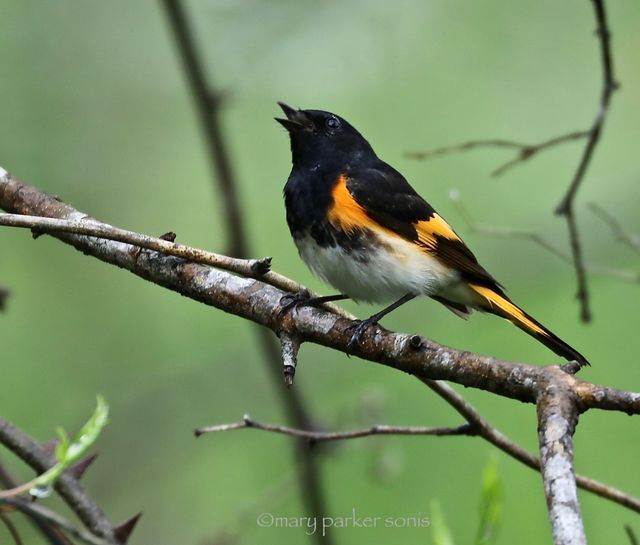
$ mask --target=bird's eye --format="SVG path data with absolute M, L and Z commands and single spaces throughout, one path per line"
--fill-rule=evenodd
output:
M 335 131 L 340 128 L 341 124 L 339 120 L 336 117 L 332 116 L 326 119 L 325 124 L 327 129 L 331 132 Z

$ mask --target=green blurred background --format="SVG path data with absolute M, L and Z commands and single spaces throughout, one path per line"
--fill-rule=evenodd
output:
M 575 168 L 583 145 L 574 142 L 550 151 L 496 180 L 488 173 L 509 156 L 502 151 L 478 151 L 417 163 L 404 153 L 475 138 L 498 137 L 534 142 L 590 125 L 596 109 L 601 75 L 592 5 L 586 0 L 525 2 L 453 0 L 331 0 L 323 1 L 200 0 L 186 3 L 213 83 L 229 94 L 224 120 L 255 256 L 273 255 L 275 269 L 323 292 L 330 291 L 307 272 L 289 239 L 280 193 L 291 166 L 287 136 L 273 120 L 276 100 L 339 112 L 361 130 L 383 158 L 398 168 L 458 230 L 517 302 L 589 357 L 594 365 L 581 373 L 585 379 L 640 391 L 640 339 L 637 326 L 638 286 L 603 276 L 589 276 L 595 320 L 588 327 L 579 323 L 572 267 L 528 241 L 491 239 L 470 233 L 448 198 L 458 188 L 467 207 L 481 223 L 530 228 L 567 249 L 565 222 L 552 214 Z M 248 430 L 193 439 L 193 427 L 236 420 L 245 412 L 262 421 L 285 422 L 279 397 L 268 377 L 250 324 L 169 292 L 83 255 L 46 236 L 33 242 L 27 231 L 0 230 L 0 283 L 12 290 L 6 314 L 0 316 L 2 415 L 41 441 L 50 438 L 58 424 L 74 430 L 90 415 L 97 392 L 106 395 L 112 409 L 111 423 L 99 440 L 100 459 L 84 479 L 88 488 L 113 521 L 145 511 L 131 543 L 208 543 L 221 532 L 229 531 L 245 543 L 304 543 L 302 530 L 258 528 L 254 517 L 263 510 L 288 517 L 301 514 L 288 438 Z M 156 235 L 173 229 L 184 243 L 224 252 L 225 234 L 201 136 L 166 20 L 159 2 L 0 0 L 0 165 L 17 176 L 114 225 Z M 389 438 L 358 439 L 330 450 L 321 465 L 331 515 L 430 516 L 430 500 L 438 499 L 458 544 L 469 543 L 476 531 L 482 470 L 494 449 L 477 438 Z M 584 206 L 595 200 L 631 230 L 639 230 L 637 145 L 640 138 L 640 21 L 637 1 L 608 2 L 617 74 L 621 82 L 601 142 L 576 204 L 588 263 L 637 270 L 639 261 Z M 452 409 L 407 375 L 305 344 L 295 385 L 320 424 L 343 429 L 373 423 L 444 425 L 460 423 Z M 477 314 L 467 324 L 427 299 L 407 305 L 384 321 L 388 328 L 418 332 L 448 345 L 519 361 L 545 363 L 557 361 L 551 353 L 506 322 Z M 629 417 L 593 411 L 582 418 L 576 437 L 576 470 L 639 495 L 638 436 Z M 535 473 L 500 453 L 497 457 L 507 505 L 499 543 L 547 544 L 550 540 L 541 480 Z M 469 389 L 463 392 L 495 426 L 531 450 L 536 450 L 535 408 Z M 633 512 L 581 492 L 587 532 L 592 542 L 624 543 L 623 522 L 639 525 Z M 336 530 L 337 543 L 432 543 L 429 529 Z M 1 457 L 24 479 L 30 472 L 3 452 Z M 374 309 L 348 304 L 349 310 L 366 317 Z

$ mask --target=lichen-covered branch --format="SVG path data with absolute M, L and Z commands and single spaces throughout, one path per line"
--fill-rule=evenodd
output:
M 262 325 L 277 333 L 283 331 L 302 342 L 312 342 L 346 353 L 351 336 L 352 320 L 322 308 L 301 308 L 283 316 L 280 303 L 285 292 L 256 278 L 243 277 L 181 258 L 142 248 L 134 244 L 49 229 L 49 234 L 87 254 L 127 270 L 147 280 L 219 309 Z M 562 395 L 568 391 L 577 414 L 592 409 L 614 410 L 640 415 L 640 394 L 618 390 L 580 380 L 571 373 L 569 367 L 563 368 L 554 365 L 542 367 L 510 362 L 446 347 L 420 336 L 390 332 L 376 325 L 366 332 L 361 343 L 351 351 L 363 359 L 383 364 L 415 376 L 426 382 L 453 405 L 458 404 L 461 414 L 471 414 L 460 399 L 456 400 L 441 384 L 433 381 L 448 380 L 469 387 L 477 388 L 505 397 L 539 405 L 542 394 L 548 395 L 549 388 L 562 384 Z M 68 205 L 5 174 L 0 173 L 0 207 L 13 213 L 77 220 L 86 216 Z M 529 465 L 533 465 L 529 456 L 516 452 L 496 431 L 485 428 L 483 437 Z M 594 488 L 602 495 L 638 511 L 637 500 L 595 483 Z M 545 417 L 542 421 L 545 427 L 550 420 Z M 92 225 L 100 222 L 89 218 Z
M 244 276 L 259 278 L 263 281 L 285 291 L 296 292 L 305 288 L 301 284 L 270 270 L 271 258 L 249 259 L 236 258 L 177 243 L 161 237 L 154 237 L 114 227 L 78 213 L 67 218 L 54 218 L 15 214 L 0 214 L 0 226 L 30 229 L 37 236 L 49 232 L 79 234 L 132 244 L 138 247 L 159 252 L 166 255 L 184 258 L 192 262 L 208 265 L 240 274 Z M 329 302 L 323 304 L 323 307 L 347 317 L 351 317 L 336 305 Z M 312 292 L 311 297 L 320 296 Z M 2 297 L 2 289 L 0 289 L 0 300 Z
M 539 446 L 541 455 L 541 466 L 550 522 L 555 545 L 586 545 L 586 537 L 578 500 L 576 482 L 573 465 L 573 435 L 578 419 L 578 408 L 571 385 L 560 379 L 543 385 L 537 405 Z
M 286 293 L 255 278 L 247 278 L 154 251 L 145 250 L 130 244 L 92 237 L 63 233 L 51 233 L 57 238 L 92 256 L 127 270 L 145 279 L 178 292 L 193 299 L 262 325 L 277 333 L 282 327 L 280 300 Z M 353 349 L 354 355 L 427 379 L 451 381 L 529 403 L 536 403 L 539 382 L 546 380 L 556 367 L 542 367 L 505 361 L 443 346 L 424 337 L 387 331 L 378 325 L 365 332 L 361 344 Z M 288 325 L 305 342 L 313 342 L 346 353 L 352 321 L 321 308 L 306 307 L 289 314 Z M 0 176 L 0 207 L 13 213 L 40 215 L 70 219 L 87 216 L 68 205 L 10 176 Z M 592 408 L 624 411 L 634 415 L 640 413 L 640 394 L 605 388 L 569 376 L 573 389 L 578 393 L 578 402 L 582 411 Z M 609 399 L 604 400 L 599 396 L 605 390 Z

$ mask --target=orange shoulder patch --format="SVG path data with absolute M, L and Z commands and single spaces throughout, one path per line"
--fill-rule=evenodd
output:
M 420 242 L 431 247 L 436 243 L 436 235 L 451 240 L 461 241 L 460 239 L 444 219 L 436 213 L 434 214 L 430 219 L 418 222 L 415 226 L 418 236 Z
M 332 190 L 333 203 L 329 209 L 327 216 L 330 223 L 335 227 L 340 228 L 345 231 L 350 232 L 360 229 L 372 228 L 376 226 L 375 222 L 369 217 L 364 209 L 355 200 L 347 188 L 347 176 L 341 175 Z

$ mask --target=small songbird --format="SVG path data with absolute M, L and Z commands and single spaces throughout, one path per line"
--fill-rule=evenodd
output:
M 366 139 L 344 119 L 329 112 L 317 110 L 297 110 L 280 102 L 285 118 L 274 118 L 287 129 L 290 137 L 293 166 L 284 190 L 287 223 L 301 257 L 312 272 L 339 290 L 340 294 L 314 299 L 299 297 L 289 301 L 288 306 L 316 304 L 343 299 L 391 304 L 371 317 L 358 323 L 351 339 L 350 348 L 357 344 L 368 327 L 375 324 L 384 316 L 409 300 L 422 295 L 430 297 L 465 319 L 475 309 L 505 318 L 565 359 L 588 365 L 586 358 L 513 303 L 504 292 L 502 287 L 478 262 L 475 256 L 444 219 L 411 186 L 401 174 L 378 157 Z

